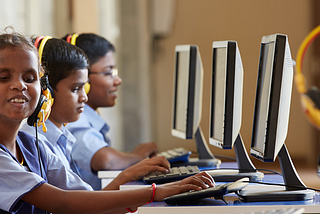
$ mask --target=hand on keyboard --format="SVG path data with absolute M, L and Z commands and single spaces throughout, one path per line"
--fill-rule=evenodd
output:
M 165 173 L 161 172 L 153 172 L 145 176 L 144 176 L 143 180 L 147 183 L 165 183 L 180 180 L 189 176 L 194 175 L 200 172 L 198 166 L 182 166 L 178 167 L 172 167 L 169 172 Z
M 189 157 L 191 153 L 191 151 L 185 149 L 180 147 L 181 148 L 176 148 L 165 151 L 162 152 L 157 155 L 164 156 L 170 163 L 179 162 L 177 161 L 187 162 L 189 161 Z
M 216 199 L 221 199 L 226 203 L 227 203 L 224 199 L 224 195 L 228 193 L 236 192 L 242 189 L 248 185 L 249 178 L 243 178 L 233 182 L 232 182 L 216 185 L 213 187 L 209 187 L 209 188 L 196 191 L 187 192 L 171 196 L 164 199 L 165 203 L 170 204 L 174 204 L 196 200 L 209 197 L 213 197 Z
M 190 176 L 181 180 L 160 185 L 157 185 L 157 191 L 155 195 L 154 201 L 163 201 L 164 198 L 184 192 L 189 191 L 197 191 L 202 189 L 206 189 L 209 185 L 209 187 L 213 187 L 214 185 L 214 181 L 212 177 L 207 173 L 205 171 L 203 172 L 197 173 L 196 175 Z
M 124 170 L 120 173 L 116 179 L 118 179 L 117 182 L 122 184 L 131 181 L 135 180 L 139 180 L 143 178 L 143 176 L 145 176 L 151 173 L 151 172 L 168 173 L 170 169 L 170 163 L 163 157 L 159 156 L 157 157 L 146 159 L 144 159 L 136 164 L 129 167 Z

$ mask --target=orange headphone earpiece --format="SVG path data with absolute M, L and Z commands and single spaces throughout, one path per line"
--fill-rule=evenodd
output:
M 76 45 L 76 39 L 77 39 L 79 35 L 78 34 L 74 34 L 72 35 L 68 35 L 66 39 L 67 42 L 73 45 Z M 85 93 L 88 94 L 90 90 L 90 86 L 91 87 L 89 82 L 87 82 L 84 86 Z
M 53 105 L 54 99 L 50 90 L 49 81 L 48 82 L 48 77 L 41 72 L 40 73 L 40 82 L 42 93 L 40 96 L 40 98 L 36 108 L 32 115 L 28 117 L 27 121 L 28 125 L 40 127 L 42 124 L 43 128 L 43 131 L 46 132 L 47 130 L 46 125 L 45 127 L 45 122 L 48 118 L 50 114 L 52 105 Z M 42 55 L 45 44 L 48 40 L 52 38 L 52 37 L 47 36 L 45 37 L 41 36 L 43 37 L 38 37 L 35 41 L 34 45 L 35 45 L 37 49 L 39 44 L 39 60 L 41 64 Z
M 304 112 L 308 120 L 320 131 L 320 93 L 318 88 L 314 86 L 307 90 L 306 89 L 306 79 L 302 73 L 302 69 L 304 56 L 308 48 L 315 38 L 320 35 L 320 24 L 308 34 L 303 41 L 299 47 L 296 59 L 296 64 L 295 68 L 296 72 L 294 79 L 295 80 L 295 84 L 300 95 L 301 105 Z

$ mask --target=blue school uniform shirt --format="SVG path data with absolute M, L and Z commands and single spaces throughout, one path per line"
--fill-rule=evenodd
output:
M 65 190 L 93 190 L 89 185 L 85 186 L 79 177 L 69 171 L 57 156 L 53 154 L 49 148 L 39 140 L 39 145 L 42 168 L 42 177 L 41 175 L 40 166 L 38 160 L 38 152 L 36 148 L 36 141 L 34 137 L 24 132 L 19 131 L 16 141 L 22 153 L 27 166 L 21 166 L 17 159 L 10 153 L 6 147 L 0 144 L 0 214 L 6 213 L 29 214 L 42 214 L 46 212 L 32 205 L 22 201 L 21 198 L 27 193 L 35 189 L 44 183 L 48 183 Z
M 71 153 L 74 160 L 79 170 L 82 179 L 93 187 L 93 189 L 97 190 L 101 189 L 101 180 L 97 177 L 97 173 L 91 169 L 91 160 L 93 156 L 96 152 L 102 148 L 110 145 L 110 141 L 106 134 L 109 129 L 109 127 L 100 115 L 95 112 L 91 107 L 86 104 L 84 108 L 84 111 L 76 122 L 68 123 L 66 127 L 73 135 L 76 139 L 76 142 L 73 147 Z
M 44 132 L 40 126 L 38 129 L 38 138 L 50 148 L 52 152 L 60 158 L 66 167 L 66 168 L 75 172 L 76 174 L 77 170 L 74 168 L 76 167 L 74 163 L 71 158 L 71 153 L 72 147 L 76 140 L 74 136 L 63 126 L 61 130 L 53 123 L 48 119 L 49 120 L 46 120 L 45 124 L 47 128 L 47 132 Z M 29 126 L 26 122 L 21 128 L 20 130 L 26 132 L 31 135 L 35 137 L 35 127 Z

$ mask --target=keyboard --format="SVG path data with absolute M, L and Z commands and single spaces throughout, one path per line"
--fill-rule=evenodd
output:
M 164 156 L 170 163 L 179 162 L 189 162 L 189 157 L 191 153 L 192 152 L 184 148 L 180 147 L 178 148 L 176 148 L 161 152 L 159 155 Z
M 268 211 L 262 211 L 246 213 L 244 214 L 301 214 L 306 210 L 303 208 L 296 208 L 290 207 L 292 208 L 275 209 L 271 209 Z
M 145 176 L 144 175 L 143 181 L 149 184 L 152 183 L 156 183 L 158 184 L 170 182 L 180 180 L 189 176 L 194 175 L 200 172 L 200 170 L 198 166 L 191 166 L 190 165 L 186 166 L 172 167 L 168 173 L 156 172 L 152 172 L 149 174 Z
M 171 196 L 164 199 L 164 202 L 168 204 L 174 204 L 185 203 L 209 197 L 213 197 L 216 199 L 221 199 L 226 203 L 227 203 L 224 199 L 224 195 L 229 193 L 236 192 L 241 190 L 248 185 L 249 178 L 243 178 L 233 182 L 215 185 L 214 187 L 211 187 L 197 191 L 191 191 Z

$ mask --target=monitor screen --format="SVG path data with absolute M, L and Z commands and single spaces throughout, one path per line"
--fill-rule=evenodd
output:
M 182 111 L 178 111 L 178 109 L 186 109 L 185 107 L 187 106 L 188 102 L 188 75 L 185 75 L 182 73 L 189 70 L 189 65 L 183 62 L 188 62 L 190 58 L 190 54 L 187 50 L 183 52 L 178 52 L 177 54 L 177 58 L 178 62 L 176 66 L 177 66 L 177 72 L 176 76 L 180 78 L 176 78 L 177 82 L 177 86 L 175 94 L 176 94 L 177 99 L 175 99 L 175 112 L 174 112 L 176 116 L 174 125 L 175 129 L 181 132 L 185 133 L 187 128 L 186 123 L 187 119 L 186 118 L 186 112 Z
M 203 76 L 203 71 L 202 64 L 199 52 L 197 46 L 191 45 L 177 45 L 175 49 L 175 63 L 174 81 L 173 104 L 172 131 L 172 135 L 184 139 L 192 139 L 196 131 L 199 126 L 201 117 L 202 98 Z
M 290 108 L 293 74 L 293 65 L 289 46 L 286 35 L 274 34 L 275 35 L 264 36 L 261 41 L 260 56 L 259 61 L 257 82 L 255 106 L 254 112 L 252 136 L 251 149 L 251 155 L 263 161 L 269 162 L 273 162 L 277 156 L 284 143 L 287 133 L 290 109 Z
M 225 149 L 230 149 L 232 148 L 239 133 L 241 125 L 242 109 L 243 74 L 242 62 L 238 46 L 236 41 L 216 41 L 218 42 L 213 42 L 212 74 L 211 94 L 210 123 L 209 135 L 210 139 L 210 144 Z

